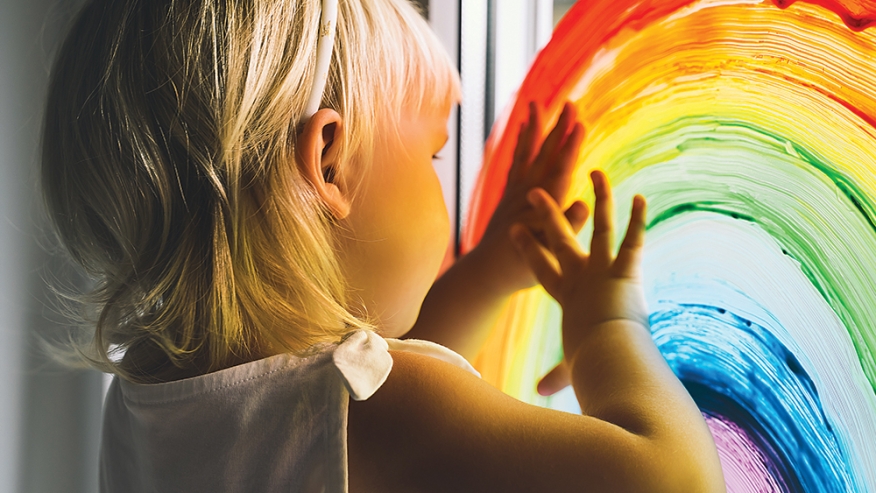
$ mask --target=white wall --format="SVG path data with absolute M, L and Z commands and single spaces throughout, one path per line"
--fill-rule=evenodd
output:
M 40 230 L 36 176 L 40 121 L 50 59 L 59 35 L 75 5 L 73 0 L 0 0 L 0 315 L 0 472 L 0 492 L 92 492 L 97 490 L 97 441 L 100 419 L 101 376 L 94 372 L 71 372 L 62 370 L 47 362 L 36 349 L 34 334 L 54 329 L 46 319 L 48 298 L 41 276 L 48 258 L 36 240 Z

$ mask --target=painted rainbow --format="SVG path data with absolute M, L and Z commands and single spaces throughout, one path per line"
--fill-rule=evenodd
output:
M 555 117 L 566 99 L 575 103 L 588 132 L 570 194 L 593 203 L 586 172 L 603 168 L 613 181 L 618 204 L 629 204 L 634 193 L 646 195 L 650 209 L 645 269 L 653 336 L 662 353 L 697 401 L 712 431 L 722 460 L 729 492 L 876 492 L 876 31 L 876 0 L 773 1 L 749 0 L 591 0 L 579 2 L 559 25 L 555 36 L 535 62 L 514 103 L 493 130 L 463 239 L 464 250 L 477 243 L 499 198 L 514 147 L 517 129 L 526 117 L 526 102 L 536 100 Z M 506 392 L 528 402 L 575 412 L 578 406 L 568 391 L 546 399 L 535 393 L 536 380 L 561 359 L 559 307 L 539 288 L 516 294 L 475 364 L 487 380 Z M 618 224 L 625 224 L 629 210 L 618 211 Z

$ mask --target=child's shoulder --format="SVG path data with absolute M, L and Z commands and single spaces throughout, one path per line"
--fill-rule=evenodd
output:
M 473 491 L 504 490 L 496 475 L 501 468 L 491 467 L 502 457 L 495 451 L 518 449 L 520 443 L 514 433 L 503 433 L 498 428 L 527 416 L 526 409 L 533 408 L 499 391 L 464 368 L 421 352 L 391 350 L 393 368 L 386 381 L 374 395 L 366 401 L 349 403 L 348 439 L 350 484 L 350 491 L 470 491 L 467 487 L 460 490 L 460 485 L 472 486 L 482 481 L 484 488 Z M 474 482 L 475 472 L 482 478 Z
M 586 484 L 598 492 L 620 483 L 633 485 L 631 491 L 711 491 L 702 485 L 678 487 L 684 477 L 677 460 L 662 452 L 654 441 L 593 417 L 571 414 L 527 404 L 506 394 L 461 367 L 418 352 L 390 350 L 394 365 L 385 382 L 368 400 L 350 403 L 348 415 L 348 455 L 350 490 L 364 492 L 431 491 L 497 491 L 512 492 L 535 491 L 588 491 Z M 666 487 L 636 482 L 658 476 L 672 486 Z

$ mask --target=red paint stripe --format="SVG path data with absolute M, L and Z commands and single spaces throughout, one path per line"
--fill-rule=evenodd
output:
M 854 31 L 859 32 L 869 27 L 873 26 L 876 21 L 876 1 L 870 0 L 803 0 L 803 2 L 821 6 L 836 13 L 842 20 L 847 27 Z M 773 3 L 780 8 L 784 9 L 790 6 L 798 0 L 773 0 Z

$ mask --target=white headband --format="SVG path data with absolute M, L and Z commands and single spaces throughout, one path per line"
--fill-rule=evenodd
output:
M 310 94 L 303 118 L 305 122 L 309 119 L 319 110 L 327 82 L 328 73 L 333 52 L 333 47 L 335 38 L 338 8 L 338 0 L 322 0 L 322 9 L 317 50 L 316 73 L 312 85 Z

